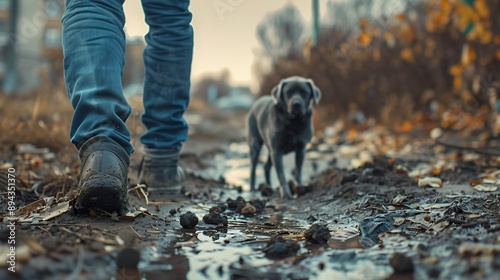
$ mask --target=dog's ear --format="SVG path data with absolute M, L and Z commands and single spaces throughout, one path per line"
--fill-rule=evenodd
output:
M 308 82 L 311 88 L 312 93 L 313 95 L 313 99 L 316 105 L 317 104 L 318 104 L 321 99 L 322 95 L 322 94 L 319 88 L 317 87 L 312 79 L 308 79 Z
M 280 83 L 273 88 L 271 92 L 271 96 L 274 102 L 274 104 L 278 104 L 280 99 L 281 99 L 282 93 L 282 89 L 283 83 L 281 80 Z

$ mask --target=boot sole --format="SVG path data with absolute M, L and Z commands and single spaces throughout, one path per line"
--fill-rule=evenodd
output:
M 75 205 L 76 210 L 80 213 L 85 212 L 89 209 L 101 209 L 109 213 L 116 212 L 120 215 L 124 214 L 128 211 L 129 207 L 127 199 L 126 188 L 110 186 L 106 184 L 105 180 L 94 179 L 86 182 L 85 185 L 90 185 L 87 187 L 83 187 L 77 198 Z

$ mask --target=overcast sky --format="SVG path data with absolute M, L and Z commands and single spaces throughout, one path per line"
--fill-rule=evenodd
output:
M 193 14 L 192 24 L 195 31 L 195 40 L 192 75 L 194 80 L 206 73 L 219 72 L 226 67 L 231 73 L 231 81 L 235 84 L 255 84 L 255 78 L 252 72 L 252 66 L 254 62 L 254 52 L 259 46 L 255 33 L 256 26 L 268 13 L 278 10 L 289 2 L 294 3 L 299 10 L 307 26 L 310 26 L 311 12 L 311 0 L 305 0 L 211 0 L 192 0 L 190 9 Z M 144 21 L 144 16 L 139 0 L 127 0 L 124 5 L 127 21 L 125 30 L 130 37 L 146 35 L 148 29 Z M 216 9 L 217 4 L 219 8 L 228 5 L 229 10 L 225 11 Z M 321 12 L 323 12 L 326 1 L 322 1 Z

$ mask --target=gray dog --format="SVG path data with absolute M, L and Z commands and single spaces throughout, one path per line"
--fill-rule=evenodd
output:
M 285 179 L 283 163 L 283 155 L 295 151 L 295 178 L 298 184 L 301 185 L 301 171 L 307 145 L 313 135 L 312 122 L 312 101 L 317 104 L 321 98 L 321 93 L 312 80 L 298 76 L 293 76 L 282 80 L 272 89 L 271 96 L 265 96 L 256 101 L 249 112 L 247 120 L 248 130 L 248 141 L 250 150 L 251 166 L 250 182 L 251 190 L 255 191 L 255 171 L 262 145 L 265 144 L 269 152 L 269 157 L 264 167 L 266 183 L 270 185 L 270 171 L 274 164 L 279 180 L 281 197 L 292 198 L 293 194 Z

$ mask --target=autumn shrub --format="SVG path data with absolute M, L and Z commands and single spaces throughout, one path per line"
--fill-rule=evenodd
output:
M 302 75 L 312 78 L 323 91 L 323 99 L 319 109 L 329 112 L 320 116 L 328 116 L 332 119 L 347 115 L 349 110 L 348 104 L 355 102 L 358 108 L 368 117 L 373 117 L 386 123 L 401 123 L 412 116 L 415 112 L 434 113 L 431 107 L 432 102 L 439 102 L 441 111 L 445 110 L 454 102 L 458 102 L 464 111 L 473 113 L 488 105 L 487 91 L 496 90 L 496 76 L 500 71 L 500 1 L 492 0 L 427 0 L 408 7 L 405 11 L 390 18 L 371 20 L 360 20 L 357 32 L 351 32 L 335 27 L 323 28 L 316 47 L 312 48 L 310 43 L 305 45 L 303 55 L 299 57 L 283 57 L 274 63 L 270 71 L 263 74 L 261 81 L 261 94 L 268 94 L 273 86 L 282 78 L 291 75 Z

